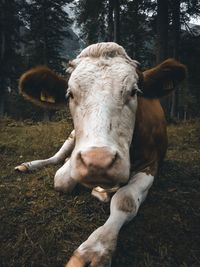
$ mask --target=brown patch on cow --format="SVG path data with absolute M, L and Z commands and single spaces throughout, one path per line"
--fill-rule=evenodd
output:
M 144 79 L 142 88 L 143 92 L 142 96 L 144 97 L 153 98 L 159 98 L 168 95 L 174 90 L 176 89 L 177 84 L 184 80 L 186 76 L 187 71 L 186 66 L 180 63 L 174 59 L 168 59 L 163 62 L 157 66 L 151 69 L 147 70 L 143 72 Z
M 117 208 L 122 211 L 125 212 L 132 212 L 137 209 L 136 208 L 136 207 L 134 199 L 130 196 L 123 195 L 121 198 L 117 199 Z
M 80 253 L 75 252 L 73 256 L 71 257 L 69 261 L 65 266 L 66 267 L 83 267 L 85 266 L 85 262 L 84 259 L 82 259 L 80 255 L 78 254 Z
M 39 106 L 47 108 L 54 108 L 56 109 L 66 107 L 67 102 L 65 96 L 68 85 L 68 78 L 64 78 L 59 76 L 51 70 L 45 66 L 38 66 L 38 67 L 30 69 L 21 76 L 19 82 L 19 92 L 28 100 Z
M 161 160 L 158 158 L 154 158 L 150 161 L 151 160 L 147 160 L 147 162 L 140 162 L 140 167 L 139 172 L 142 172 L 148 174 L 146 175 L 151 175 L 155 177 L 158 171 L 158 162 Z M 134 167 L 133 170 L 134 172 Z M 136 164 L 135 166 L 137 166 Z
M 111 247 L 112 248 L 106 249 L 104 253 L 96 251 L 91 248 L 86 249 L 83 251 L 76 250 L 73 255 L 65 266 L 66 267 L 76 267 L 95 266 L 102 267 L 106 266 L 110 266 L 111 259 L 114 248 Z M 116 242 L 115 241 L 115 245 L 114 247 L 116 246 Z M 99 242 L 99 241 L 100 240 L 96 241 Z
M 163 109 L 160 103 L 159 99 L 149 99 L 141 97 L 138 97 L 138 106 L 136 116 L 135 129 L 130 149 L 131 167 L 131 171 L 136 172 L 144 172 L 153 176 L 156 175 L 160 164 L 164 158 L 167 148 L 167 139 L 166 122 Z

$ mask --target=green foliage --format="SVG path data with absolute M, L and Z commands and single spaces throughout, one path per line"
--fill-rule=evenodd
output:
M 108 5 L 107 1 L 103 0 L 95 0 L 97 1 L 89 0 L 85 0 L 81 1 L 77 1 L 75 6 L 76 12 L 76 17 L 77 23 L 81 30 L 81 37 L 83 38 L 87 45 L 101 41 L 105 40 L 106 35 L 105 37 L 106 31 L 105 33 L 106 15 L 107 5 Z
M 42 117 L 43 110 L 38 110 L 34 113 L 35 108 L 21 100 L 17 95 L 17 80 L 23 71 L 35 65 L 45 64 L 59 72 L 63 71 L 61 62 L 67 59 L 63 59 L 63 39 L 67 36 L 73 37 L 70 33 L 69 27 L 72 23 L 66 11 L 65 7 L 71 3 L 74 3 L 74 16 L 80 30 L 80 36 L 84 41 L 86 45 L 97 42 L 106 41 L 112 41 L 114 29 L 114 4 L 119 3 L 120 15 L 120 42 L 127 51 L 129 55 L 139 61 L 144 68 L 152 67 L 155 63 L 155 56 L 158 49 L 156 40 L 157 36 L 156 24 L 157 12 L 157 0 L 121 0 L 117 1 L 111 0 L 81 0 L 77 1 L 73 0 L 32 0 L 28 1 L 24 0 L 0 0 L 0 7 L 0 112 L 0 116 L 2 112 L 2 103 L 5 102 L 5 111 L 15 117 L 21 118 L 24 108 L 24 114 L 33 114 L 34 119 Z M 200 101 L 199 78 L 200 76 L 198 64 L 196 60 L 199 56 L 199 36 L 194 35 L 189 29 L 187 34 L 182 34 L 179 43 L 180 60 L 188 66 L 189 78 L 187 86 L 180 90 L 179 110 L 182 115 L 186 110 L 192 116 L 199 116 L 199 110 Z M 185 25 L 189 28 L 187 24 L 191 15 L 194 17 L 200 15 L 200 2 L 196 0 L 180 0 L 180 19 L 181 25 Z M 168 40 L 168 57 L 174 56 L 174 45 L 173 16 L 174 0 L 168 0 L 169 11 L 168 9 L 169 20 L 168 31 L 169 35 Z M 71 44 L 64 44 L 67 48 Z M 21 107 L 16 111 L 17 106 Z
M 130 56 L 140 62 L 143 68 L 148 68 L 154 66 L 159 53 L 162 51 L 165 57 L 175 57 L 184 63 L 188 66 L 189 79 L 187 83 L 178 90 L 179 94 L 176 94 L 175 100 L 169 100 L 169 110 L 174 108 L 174 115 L 178 114 L 179 118 L 199 116 L 200 95 L 199 94 L 199 78 L 200 76 L 198 63 L 195 61 L 199 56 L 199 36 L 193 36 L 190 31 L 181 31 L 181 26 L 187 25 L 190 17 L 194 17 L 200 15 L 200 2 L 195 0 L 194 1 L 182 0 L 180 1 L 180 10 L 178 10 L 179 4 L 176 6 L 173 0 L 167 0 L 168 10 L 163 10 L 168 15 L 168 25 L 165 25 L 166 32 L 166 40 L 160 38 L 160 47 L 158 44 L 158 35 L 159 35 L 157 19 L 158 13 L 157 1 L 153 0 L 143 1 L 145 0 L 119 0 L 120 16 L 120 44 L 122 44 Z M 115 15 L 111 14 L 113 19 L 109 20 L 110 4 L 113 4 L 113 0 L 96 1 L 88 0 L 78 1 L 76 6 L 77 14 L 76 18 L 82 31 L 82 37 L 85 41 L 88 44 L 100 41 L 106 41 L 108 36 L 114 36 L 109 32 L 114 29 L 112 23 Z M 180 11 L 180 21 L 179 18 L 179 11 Z
M 8 86 L 12 86 L 14 80 L 17 76 L 20 70 L 20 66 L 22 62 L 22 60 L 19 49 L 20 45 L 20 28 L 23 24 L 20 18 L 20 11 L 25 1 L 19 1 L 11 0 L 7 1 L 5 0 L 0 2 L 0 22 L 1 20 L 0 27 L 0 79 L 1 83 L 0 88 L 0 94 L 3 94 Z
M 57 71 L 63 72 L 61 52 L 63 48 L 63 38 L 69 34 L 68 26 L 69 26 L 71 22 L 64 8 L 68 4 L 74 0 L 65 0 L 57 1 L 47 0 L 39 1 L 35 0 L 31 1 L 21 0 L 20 1 L 14 0 L 2 0 L 0 3 L 0 87 L 0 116 L 4 113 L 10 114 L 15 118 L 26 118 L 29 114 L 33 119 L 41 119 L 44 112 L 42 109 L 32 108 L 31 104 L 24 101 L 17 95 L 18 81 L 21 74 L 27 69 L 35 65 L 44 64 L 48 65 Z
M 121 42 L 123 46 L 124 46 L 131 57 L 138 60 L 144 66 L 152 64 L 153 58 L 152 60 L 153 55 L 152 51 L 153 41 L 152 35 L 151 24 L 150 26 L 151 21 L 148 16 L 148 11 L 151 5 L 150 1 L 145 2 L 136 0 L 138 1 L 124 1 L 122 5 L 121 12 Z
M 200 102 L 200 92 L 199 88 L 200 82 L 200 73 L 199 62 L 197 62 L 197 59 L 200 58 L 200 35 L 185 34 L 182 36 L 181 49 L 181 54 L 182 58 L 185 62 L 187 64 L 188 70 L 188 82 L 187 86 L 189 92 L 186 93 L 188 93 L 185 97 L 184 102 L 192 117 L 196 116 L 200 116 L 200 108 L 199 110 Z M 190 97 L 187 96 L 189 95 Z
M 64 8 L 68 3 L 73 2 L 70 0 L 64 0 L 60 1 L 46 0 L 42 1 L 38 0 L 33 0 L 28 3 L 27 10 L 28 14 L 27 19 L 29 29 L 27 33 L 26 37 L 28 41 L 29 49 L 29 60 L 31 65 L 45 64 L 58 71 L 62 71 L 61 64 L 62 59 L 60 55 L 63 45 L 63 38 L 69 35 L 68 27 L 71 22 Z

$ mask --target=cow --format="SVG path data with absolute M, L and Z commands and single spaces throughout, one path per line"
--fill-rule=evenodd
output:
M 133 219 L 136 215 L 140 206 L 145 199 L 163 160 L 167 149 L 166 119 L 159 99 L 172 93 L 178 84 L 186 78 L 186 66 L 173 59 L 168 59 L 156 66 L 142 72 L 137 61 L 131 59 L 122 46 L 112 42 L 92 44 L 84 49 L 74 60 L 70 62 L 67 71 L 67 77 L 62 77 L 46 67 L 40 66 L 25 72 L 21 77 L 19 83 L 20 93 L 27 99 L 40 106 L 51 108 L 65 108 L 68 102 L 73 121 L 74 129 L 59 151 L 52 158 L 24 163 L 16 167 L 16 170 L 23 172 L 36 169 L 49 164 L 55 164 L 65 161 L 63 166 L 55 173 L 54 184 L 56 190 L 68 193 L 79 183 L 91 188 L 93 195 L 102 201 L 110 201 L 110 215 L 106 222 L 92 233 L 87 240 L 78 247 L 66 265 L 66 267 L 106 267 L 111 266 L 112 256 L 116 247 L 119 232 L 122 226 Z

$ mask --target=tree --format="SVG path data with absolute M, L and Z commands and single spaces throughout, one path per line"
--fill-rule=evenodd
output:
M 176 0 L 178 1 L 168 0 L 158 0 L 158 11 L 157 15 L 158 35 L 158 40 L 160 37 L 160 42 L 158 42 L 158 46 L 157 48 L 159 56 L 160 53 L 160 59 L 157 55 L 157 60 L 162 60 L 168 56 L 172 57 L 180 61 L 181 31 L 181 24 L 185 23 L 189 18 L 189 16 L 200 14 L 200 2 L 195 0 L 194 1 Z M 175 92 L 173 93 L 171 97 L 167 99 L 163 102 L 168 116 L 172 119 L 178 116 L 179 112 L 179 98 L 181 93 L 181 87 L 177 87 Z M 168 14 L 168 24 L 167 21 L 167 12 Z
M 136 59 L 144 65 L 142 66 L 148 65 L 148 60 L 152 61 L 150 53 L 150 49 L 152 46 L 152 38 L 151 27 L 149 19 L 147 15 L 147 8 L 149 8 L 149 4 L 140 0 L 122 1 L 121 6 L 121 24 L 121 43 L 126 49 L 128 53 L 131 57 Z
M 50 0 L 33 0 L 29 1 L 27 10 L 28 16 L 28 25 L 30 30 L 28 31 L 27 36 L 29 48 L 30 58 L 30 65 L 41 64 L 47 65 L 52 68 L 56 69 L 58 71 L 62 71 L 61 64 L 62 59 L 60 55 L 61 50 L 63 45 L 63 38 L 69 34 L 68 27 L 70 23 L 70 20 L 68 15 L 64 9 L 65 5 L 73 1 L 70 0 L 62 0 L 58 1 Z
M 81 36 L 87 45 L 98 42 L 103 41 L 104 41 L 108 38 L 109 38 L 105 28 L 105 21 L 106 19 L 105 14 L 107 7 L 107 1 L 103 0 L 83 0 L 81 1 L 77 1 L 76 5 L 75 6 L 76 12 L 77 18 L 76 16 L 77 23 L 80 28 L 81 32 Z M 111 5 L 110 8 L 112 9 Z
M 168 57 L 168 27 L 169 23 L 168 18 L 168 0 L 157 0 L 157 33 L 156 58 L 157 63 L 159 63 Z
M 150 41 L 148 40 L 152 38 L 149 33 L 150 32 L 147 25 L 148 18 L 147 17 L 147 10 L 152 4 L 150 0 L 146 1 L 140 0 L 99 0 L 95 1 L 91 0 L 85 0 L 81 1 L 78 1 L 76 5 L 77 20 L 78 24 L 81 28 L 82 37 L 87 45 L 93 43 L 100 41 L 114 41 L 123 45 L 127 50 L 130 56 L 138 59 L 142 59 L 142 62 L 147 61 L 145 57 L 148 54 Z M 153 3 L 154 7 L 156 5 Z
M 120 43 L 120 1 L 118 0 L 113 0 L 113 4 L 114 16 L 114 37 L 113 41 L 117 43 Z
M 107 37 L 107 41 L 113 41 L 114 39 L 114 23 L 113 16 L 114 4 L 113 0 L 109 0 L 108 5 L 108 20 L 107 18 L 108 24 Z
M 20 12 L 21 8 L 25 1 L 7 0 L 1 0 L 0 3 L 0 64 L 1 62 L 0 71 L 0 116 L 4 115 L 4 105 L 6 94 L 8 90 L 15 82 L 18 74 L 21 67 L 22 60 L 19 49 L 20 45 L 20 26 L 22 25 L 22 21 L 20 16 Z
M 35 65 L 45 65 L 59 72 L 64 72 L 62 65 L 62 60 L 67 60 L 62 58 L 61 53 L 63 46 L 63 38 L 70 35 L 68 27 L 71 22 L 67 13 L 64 8 L 68 4 L 72 2 L 72 0 L 61 0 L 57 1 L 51 0 L 32 0 L 27 3 L 27 28 L 25 36 L 26 46 L 26 51 L 28 55 L 28 64 L 27 69 Z M 50 112 L 45 109 L 43 119 L 45 120 L 49 120 Z
M 180 53 L 181 60 L 186 63 L 188 70 L 188 81 L 187 85 L 180 90 L 178 108 L 179 116 L 183 117 L 187 117 L 192 116 L 190 117 L 200 116 L 200 108 L 199 110 L 200 102 L 200 92 L 199 88 L 200 80 L 200 72 L 199 63 L 197 59 L 200 58 L 200 26 L 196 26 L 188 31 L 183 32 L 181 36 Z
M 172 3 L 171 2 L 172 20 L 172 57 L 178 60 L 180 59 L 180 36 L 181 30 L 180 11 L 180 0 L 177 0 Z M 177 87 L 175 93 L 174 91 L 171 98 L 171 102 L 170 117 L 172 118 L 176 116 L 178 112 L 179 93 L 180 89 L 181 88 Z

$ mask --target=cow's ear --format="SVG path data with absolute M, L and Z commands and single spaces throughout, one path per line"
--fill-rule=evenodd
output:
M 177 85 L 186 78 L 186 75 L 187 71 L 186 66 L 180 63 L 174 59 L 168 59 L 163 62 L 157 66 L 151 69 L 147 70 L 143 72 L 143 84 L 142 89 L 143 93 L 142 97 L 153 98 L 157 98 L 162 97 L 168 95 L 174 90 L 175 90 Z
M 64 79 L 63 77 L 59 77 L 58 75 L 48 68 L 44 66 L 38 66 L 40 67 L 33 68 L 24 73 L 20 78 L 19 83 L 19 92 L 28 100 L 39 106 L 57 109 L 66 107 L 67 101 L 65 97 L 68 85 L 68 79 Z

